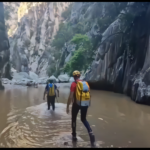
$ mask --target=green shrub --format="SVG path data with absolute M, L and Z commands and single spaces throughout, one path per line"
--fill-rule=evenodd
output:
M 54 56 L 56 60 L 60 59 L 61 55 L 61 53 L 55 50 L 53 53 L 54 53 L 53 56 Z
M 80 46 L 84 47 L 87 51 L 90 49 L 91 49 L 92 45 L 91 46 L 91 41 L 89 39 L 87 35 L 77 34 L 76 34 L 71 41 L 72 43 L 76 44 L 76 48 L 77 50 Z
M 93 54 L 92 48 L 92 44 L 88 37 L 89 36 L 78 34 L 76 34 L 71 41 L 73 43 L 77 45 L 76 48 L 76 52 L 75 50 L 74 54 L 68 63 L 64 65 L 63 71 L 68 73 L 70 76 L 74 70 L 80 70 L 78 71 L 85 70 L 86 70 L 89 64 L 91 63 Z
M 65 24 L 61 23 L 59 26 L 59 29 L 55 37 L 54 36 L 54 40 L 52 42 L 52 46 L 56 48 L 58 50 L 59 50 L 64 46 L 65 42 L 69 41 L 73 36 L 74 35 L 73 30 L 69 24 Z

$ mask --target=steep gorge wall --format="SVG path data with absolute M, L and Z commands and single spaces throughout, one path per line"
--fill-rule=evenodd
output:
M 77 33 L 86 34 L 92 42 L 93 39 L 96 43 L 94 55 L 89 57 L 94 57 L 94 61 L 92 63 L 89 67 L 85 74 L 85 78 L 90 84 L 91 88 L 105 90 L 109 90 L 120 93 L 124 93 L 131 97 L 131 99 L 138 103 L 150 104 L 150 85 L 149 80 L 150 76 L 149 47 L 149 29 L 150 3 L 148 2 L 129 2 L 121 7 L 120 6 L 120 10 L 116 10 L 116 15 L 114 12 L 113 3 L 93 2 L 81 2 L 77 3 L 74 3 L 71 13 L 70 18 L 68 21 L 72 27 L 76 27 L 79 23 L 82 27 L 82 32 Z M 61 50 L 62 54 L 59 63 L 59 68 L 63 68 L 66 63 L 70 61 L 74 53 L 76 45 L 72 45 L 70 41 L 68 41 Z M 108 24 L 109 21 L 109 25 L 105 30 L 104 24 Z M 115 15 L 110 16 L 114 13 Z
M 122 21 L 120 19 L 116 19 L 105 31 L 102 38 L 101 42 L 102 44 L 98 47 L 96 56 L 90 68 L 91 68 L 86 75 L 86 79 L 90 84 L 92 88 L 106 90 L 110 90 L 115 92 L 124 93 L 130 96 L 132 100 L 138 103 L 150 104 L 150 63 L 149 59 L 150 49 L 149 45 L 150 39 L 150 32 L 149 27 L 150 23 L 148 18 L 150 17 L 150 3 L 148 2 L 138 3 L 140 2 L 133 2 L 128 4 L 128 6 L 124 12 L 125 13 L 132 14 L 133 16 L 132 22 L 126 28 L 122 33 L 117 35 L 111 36 L 116 33 L 122 31 L 120 29 L 122 25 Z
M 59 23 L 65 20 L 61 17 L 61 13 L 68 7 L 70 3 L 68 2 L 21 2 L 20 6 L 18 10 L 18 27 L 15 33 L 12 37 L 9 38 L 10 42 L 10 50 L 12 66 L 19 72 L 24 71 L 22 72 L 27 72 L 30 70 L 36 73 L 40 76 L 47 76 L 46 72 L 48 66 L 54 59 L 51 48 L 50 44 L 59 27 Z
M 3 4 L 4 3 L 0 2 L 0 78 L 3 77 L 5 77 L 11 79 L 10 72 L 9 56 L 10 52 L 9 54 L 9 46 L 10 48 L 7 34 L 5 27 L 4 14 L 4 9 Z M 2 87 L 1 78 L 0 80 L 0 89 L 4 89 L 3 85 Z
M 3 2 L 4 8 L 5 25 L 5 26 L 7 30 L 8 36 L 9 37 L 11 37 L 15 32 L 18 26 L 18 9 L 20 5 L 20 2 Z

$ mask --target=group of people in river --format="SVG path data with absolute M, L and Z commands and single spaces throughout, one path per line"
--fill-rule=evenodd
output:
M 89 124 L 86 118 L 88 108 L 90 105 L 91 99 L 90 88 L 87 82 L 82 80 L 80 80 L 80 72 L 76 70 L 76 71 L 73 72 L 74 82 L 73 81 L 70 88 L 70 92 L 67 103 L 66 113 L 69 114 L 69 106 L 72 102 L 72 109 L 71 113 L 72 119 L 72 138 L 73 142 L 77 142 L 76 131 L 76 121 L 79 110 L 81 111 L 81 120 L 84 125 L 86 128 L 89 134 L 91 145 L 93 147 L 95 147 L 95 137 Z M 59 91 L 57 85 L 56 86 L 53 82 L 53 80 L 49 80 L 46 85 L 43 97 L 43 100 L 45 100 L 45 96 L 47 93 L 47 100 L 48 110 L 50 110 L 50 106 L 52 106 L 53 111 L 55 111 L 55 106 L 56 90 L 59 98 Z

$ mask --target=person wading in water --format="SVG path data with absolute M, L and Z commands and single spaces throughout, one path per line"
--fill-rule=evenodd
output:
M 50 110 L 50 103 L 52 106 L 54 112 L 55 109 L 55 105 L 56 91 L 57 89 L 58 98 L 59 96 L 59 90 L 58 90 L 56 85 L 54 83 L 53 85 L 53 80 L 49 80 L 45 88 L 43 99 L 44 101 L 45 99 L 45 95 L 47 92 L 47 100 L 48 110 Z
M 79 81 L 80 76 L 80 72 L 79 71 L 75 71 L 74 70 L 73 75 L 75 82 L 74 82 L 71 84 L 70 93 L 67 104 L 67 106 L 66 111 L 68 115 L 69 111 L 69 106 L 71 102 L 73 102 L 72 109 L 72 139 L 73 141 L 77 141 L 76 134 L 76 121 L 77 115 L 79 111 L 80 109 L 81 111 L 81 120 L 84 125 L 87 129 L 90 139 L 92 148 L 93 147 L 95 147 L 95 137 L 89 124 L 87 120 L 86 121 L 86 116 L 88 108 L 90 104 L 91 95 L 90 94 L 90 89 L 88 83 L 84 81 L 80 80 Z

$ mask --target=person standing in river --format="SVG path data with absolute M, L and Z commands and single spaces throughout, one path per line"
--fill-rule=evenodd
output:
M 75 71 L 74 70 L 73 75 L 75 82 L 72 82 L 70 90 L 70 94 L 68 98 L 67 106 L 66 111 L 68 115 L 69 111 L 69 106 L 71 102 L 73 102 L 72 109 L 72 139 L 73 141 L 77 141 L 76 134 L 76 121 L 77 115 L 79 111 L 80 109 L 81 111 L 81 120 L 84 125 L 86 128 L 89 134 L 90 139 L 92 148 L 93 147 L 95 147 L 95 137 L 89 124 L 87 120 L 86 119 L 87 111 L 90 104 L 91 97 L 90 92 L 90 88 L 87 82 L 80 80 L 79 81 L 80 76 L 80 72 L 79 71 Z
M 54 83 L 53 85 L 53 80 L 49 80 L 47 85 L 46 85 L 43 97 L 43 100 L 45 100 L 45 95 L 47 92 L 47 100 L 48 110 L 50 110 L 50 103 L 52 106 L 54 112 L 55 109 L 55 104 L 56 92 L 56 90 L 59 98 L 59 91 L 56 85 Z

